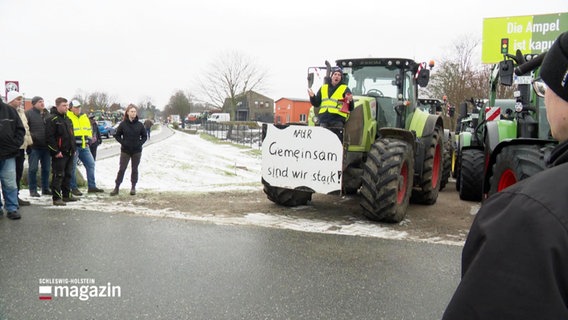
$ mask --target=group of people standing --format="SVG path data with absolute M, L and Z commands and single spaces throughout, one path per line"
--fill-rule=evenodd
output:
M 13 220 L 22 218 L 18 210 L 22 206 L 30 205 L 29 201 L 19 198 L 20 183 L 22 179 L 26 154 L 28 154 L 28 186 L 31 197 L 51 196 L 55 206 L 65 206 L 67 202 L 74 202 L 83 194 L 78 187 L 76 177 L 77 164 L 79 160 L 84 164 L 87 174 L 87 193 L 101 193 L 105 191 L 97 187 L 95 177 L 95 162 L 98 145 L 102 142 L 95 119 L 82 111 L 80 102 L 76 100 L 70 102 L 65 98 L 60 97 L 55 100 L 55 105 L 49 112 L 42 97 L 37 96 L 32 99 L 32 108 L 25 112 L 22 104 L 24 96 L 15 90 L 7 93 L 7 103 L 0 101 L 0 182 L 3 197 L 0 201 L 0 217 L 4 212 L 2 205 L 6 208 L 8 218 Z M 117 128 L 115 138 L 121 145 L 121 151 L 119 169 L 111 196 L 117 195 L 129 162 L 132 161 L 131 172 L 131 195 L 135 195 L 138 178 L 138 167 L 141 158 L 142 146 L 147 141 L 147 131 L 143 124 L 138 121 L 136 105 L 128 105 L 124 118 Z M 36 176 L 41 164 L 40 186 Z M 51 184 L 49 181 L 51 171 Z

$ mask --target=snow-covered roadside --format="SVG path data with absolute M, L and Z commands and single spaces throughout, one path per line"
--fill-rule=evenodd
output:
M 226 144 L 219 144 L 204 140 L 197 135 L 178 132 L 162 142 L 148 145 L 144 147 L 139 168 L 139 180 L 136 188 L 142 191 L 216 191 L 260 188 L 261 157 L 250 149 L 240 148 Z M 118 156 L 96 161 L 96 177 L 98 187 L 111 190 L 115 185 L 114 181 L 118 170 Z M 128 189 L 130 185 L 130 165 L 127 170 L 121 187 Z M 113 142 L 107 139 L 101 146 L 111 147 Z
M 261 189 L 261 158 L 259 154 L 247 148 L 240 148 L 234 145 L 214 143 L 203 139 L 196 135 L 177 132 L 162 142 L 147 145 L 144 149 L 140 168 L 140 177 L 137 187 L 139 194 L 165 192 L 208 192 L 238 190 L 243 191 Z M 186 211 L 182 212 L 166 207 L 157 210 L 148 208 L 148 201 L 143 196 L 110 198 L 109 193 L 114 186 L 114 182 L 118 168 L 118 155 L 106 159 L 96 160 L 96 177 L 98 187 L 106 190 L 105 194 L 86 194 L 79 202 L 70 203 L 65 207 L 52 206 L 50 197 L 32 198 L 25 197 L 35 204 L 43 205 L 49 210 L 91 210 L 103 212 L 136 214 L 158 218 L 171 218 L 206 222 L 227 225 L 253 225 L 265 227 L 278 228 L 307 232 L 375 237 L 389 239 L 408 240 L 455 245 L 463 245 L 463 241 L 454 241 L 437 238 L 421 239 L 402 231 L 398 231 L 383 225 L 373 224 L 366 220 L 353 218 L 347 223 L 338 223 L 310 218 L 301 218 L 262 212 L 252 212 L 242 215 L 224 215 L 198 214 Z M 121 191 L 127 193 L 130 187 L 130 166 L 127 170 Z M 99 150 L 116 147 L 117 142 L 111 138 L 104 141 Z M 299 211 L 305 210 L 307 205 L 289 209 Z M 263 197 L 260 201 L 270 201 Z M 84 168 L 80 168 L 85 176 Z

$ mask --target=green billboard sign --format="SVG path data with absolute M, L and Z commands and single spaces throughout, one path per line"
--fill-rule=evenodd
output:
M 523 54 L 538 54 L 547 51 L 558 36 L 563 32 L 568 30 L 568 12 L 564 13 L 559 13 L 539 15 L 492 18 L 485 18 L 483 22 L 482 53 L 482 63 L 491 64 L 497 63 L 503 59 L 503 55 L 507 53 L 514 55 L 518 48 Z

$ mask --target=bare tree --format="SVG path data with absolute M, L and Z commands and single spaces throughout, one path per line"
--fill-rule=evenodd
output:
M 484 65 L 474 61 L 481 61 L 477 54 L 479 45 L 479 40 L 464 36 L 458 39 L 454 44 L 452 49 L 454 54 L 440 63 L 440 65 L 433 70 L 431 81 L 427 91 L 429 96 L 433 98 L 438 98 L 443 96 L 447 96 L 449 102 L 453 105 L 457 105 L 464 101 L 472 98 L 477 99 L 488 99 L 491 83 L 491 79 L 492 65 Z M 497 84 L 497 98 L 507 99 L 513 97 L 514 88 L 501 86 Z
M 185 119 L 185 118 L 191 111 L 191 102 L 190 98 L 185 95 L 182 90 L 178 90 L 172 97 L 171 95 L 168 105 L 165 106 L 164 110 L 165 116 L 169 116 L 174 114 L 176 115 L 180 115 L 181 119 Z
M 440 65 L 433 70 L 431 82 L 427 89 L 432 98 L 440 98 L 445 95 L 451 104 L 458 104 L 466 99 L 475 98 L 487 98 L 489 90 L 489 67 L 478 63 L 474 63 L 475 54 L 479 46 L 479 40 L 469 37 L 462 37 L 454 43 L 452 51 L 453 55 L 441 62 Z
M 224 106 L 226 100 L 229 98 L 231 118 L 234 119 L 234 115 L 236 111 L 236 97 L 248 91 L 253 90 L 259 91 L 263 89 L 264 83 L 268 73 L 265 69 L 261 69 L 258 65 L 256 65 L 254 60 L 237 52 L 229 52 L 221 55 L 217 60 L 210 64 L 204 78 L 199 80 L 199 86 L 204 96 L 208 97 L 213 105 L 220 109 Z
M 121 105 L 113 101 L 117 100 L 104 92 L 95 92 L 91 93 L 81 90 L 79 90 L 73 97 L 74 100 L 78 100 L 82 105 L 88 107 L 88 112 L 101 111 L 114 111 L 116 110 L 111 110 L 111 106 L 118 105 L 119 110 Z

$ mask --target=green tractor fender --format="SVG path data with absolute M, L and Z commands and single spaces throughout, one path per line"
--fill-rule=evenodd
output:
M 471 132 L 461 132 L 458 136 L 457 140 L 458 152 L 462 150 L 461 149 L 469 147 L 472 145 L 472 136 L 473 136 Z
M 408 130 L 416 132 L 416 137 L 420 138 L 432 135 L 436 126 L 439 126 L 443 131 L 443 120 L 441 116 L 435 115 L 430 114 L 418 109 L 414 111 Z M 444 134 L 441 131 L 440 134 Z
M 496 148 L 498 144 L 506 140 L 513 139 L 517 139 L 517 125 L 516 121 L 510 120 L 499 120 L 497 121 L 488 121 L 486 124 L 485 139 L 484 144 L 489 153 L 493 152 Z

